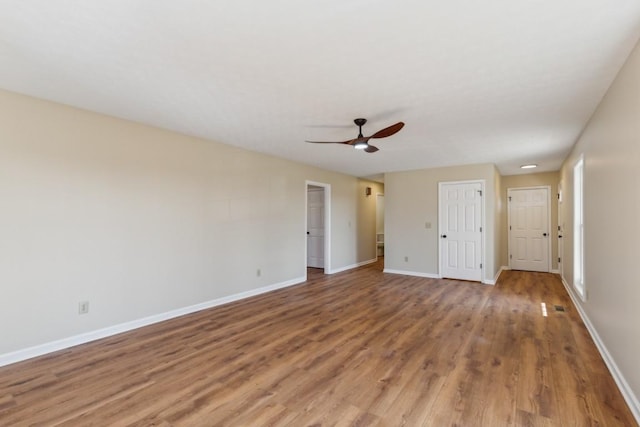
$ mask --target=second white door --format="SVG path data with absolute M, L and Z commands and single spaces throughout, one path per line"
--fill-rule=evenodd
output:
M 508 189 L 509 217 L 509 235 L 510 269 L 545 272 L 549 272 L 549 249 L 550 245 L 549 214 L 549 189 L 545 186 L 535 188 L 518 188 Z

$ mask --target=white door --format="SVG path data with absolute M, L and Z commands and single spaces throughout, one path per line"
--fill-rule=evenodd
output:
M 482 194 L 483 186 L 481 182 L 465 182 L 463 183 L 441 183 L 439 187 L 439 216 L 441 273 L 442 277 L 465 280 L 482 281 L 482 217 L 483 213 Z
M 309 186 L 307 192 L 307 266 L 315 268 L 324 268 L 324 236 L 325 232 L 324 219 L 324 188 L 321 187 Z
M 550 235 L 549 224 L 549 187 L 538 187 L 536 188 L 508 189 L 509 217 L 509 235 L 510 269 L 549 272 Z

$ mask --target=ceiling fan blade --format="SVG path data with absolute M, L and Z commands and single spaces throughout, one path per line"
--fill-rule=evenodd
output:
M 340 141 L 315 141 L 305 140 L 305 142 L 310 143 L 327 144 L 331 143 L 340 144 L 351 144 L 356 140 Z
M 373 134 L 370 138 L 383 138 L 388 137 L 396 133 L 402 129 L 404 125 L 403 121 L 398 123 L 383 129 Z
M 373 153 L 378 151 L 379 149 L 376 147 L 371 145 L 367 145 L 369 146 L 363 150 L 367 152 L 368 153 Z

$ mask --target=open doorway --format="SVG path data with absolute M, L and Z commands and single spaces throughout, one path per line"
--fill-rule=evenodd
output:
M 330 185 L 326 184 L 306 181 L 306 225 L 306 267 L 327 273 L 330 272 Z
M 376 258 L 384 257 L 384 208 L 385 210 L 384 201 L 384 194 L 378 193 L 376 196 Z

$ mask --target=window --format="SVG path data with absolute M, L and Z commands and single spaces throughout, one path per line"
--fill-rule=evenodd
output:
M 585 278 L 584 271 L 584 199 L 584 159 L 582 156 L 574 166 L 574 222 L 574 240 L 573 244 L 574 250 L 574 279 L 573 284 L 574 288 L 580 296 L 583 301 L 586 300 Z

